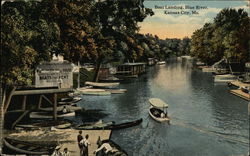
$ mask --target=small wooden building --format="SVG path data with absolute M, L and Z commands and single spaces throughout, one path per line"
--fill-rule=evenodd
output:
M 141 74 L 145 73 L 146 71 L 146 64 L 144 63 L 124 63 L 126 64 L 119 65 L 117 68 L 116 75 L 117 77 L 130 78 L 135 78 L 139 76 Z

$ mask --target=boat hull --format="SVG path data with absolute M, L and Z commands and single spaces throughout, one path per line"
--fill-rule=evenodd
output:
M 54 117 L 51 115 L 47 113 L 49 112 L 31 112 L 30 114 L 30 118 L 39 119 L 51 119 Z M 58 118 L 67 117 L 71 117 L 75 116 L 75 112 L 69 112 L 71 113 L 62 114 L 58 114 L 57 116 Z
M 16 140 L 8 138 L 4 138 L 3 141 L 4 145 L 9 149 L 13 151 L 14 151 L 19 154 L 36 155 L 50 155 L 52 153 L 56 146 L 55 144 L 51 145 L 40 145 L 33 143 L 26 142 L 24 141 Z

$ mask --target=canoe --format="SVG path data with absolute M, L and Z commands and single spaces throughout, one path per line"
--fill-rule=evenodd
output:
M 63 98 L 59 100 L 61 101 L 58 101 L 58 104 L 62 105 L 67 104 L 76 103 L 82 100 L 82 98 L 80 97 L 71 97 L 67 98 Z
M 82 110 L 82 107 L 78 107 L 69 105 L 61 105 L 63 106 L 58 106 L 57 109 L 57 111 L 62 111 L 64 107 L 65 106 L 67 110 L 71 111 L 75 111 Z M 45 108 L 41 108 L 38 110 L 47 111 L 53 111 L 54 108 L 52 107 L 47 107 Z
M 111 151 L 107 153 L 104 152 L 104 150 L 100 150 L 96 155 L 107 156 L 128 156 L 127 152 L 124 150 L 117 144 L 113 141 L 111 140 L 102 140 L 100 144 L 98 145 L 100 146 L 105 143 L 109 143 L 112 148 L 112 151 Z
M 126 92 L 128 90 L 124 89 L 106 89 L 106 91 L 110 92 L 112 94 L 121 94 Z
M 164 117 L 161 117 L 161 113 L 164 113 L 164 111 L 162 111 L 162 110 L 155 107 L 152 107 L 152 105 L 149 109 L 149 115 L 155 120 L 159 122 L 171 121 L 170 120 L 168 116 Z M 157 113 L 158 114 L 155 113 L 156 111 Z
M 15 129 L 18 130 L 31 130 L 46 129 L 50 129 L 52 126 L 58 129 L 64 129 L 68 128 L 72 126 L 72 123 L 69 122 L 64 120 L 60 120 L 56 121 L 52 120 L 46 120 L 48 121 L 43 121 L 34 123 L 26 124 L 19 124 L 15 126 Z
M 107 96 L 111 94 L 110 92 L 103 89 L 99 89 L 87 88 L 79 88 L 74 92 L 79 93 L 85 95 L 92 95 L 103 96 Z
M 4 145 L 9 149 L 15 152 L 16 153 L 20 154 L 35 155 L 51 155 L 54 150 L 56 146 L 56 144 L 38 144 L 33 142 L 29 142 L 18 140 L 13 139 L 9 138 L 4 138 L 3 141 Z
M 53 117 L 52 113 L 50 112 L 31 112 L 30 114 L 30 118 L 45 119 L 52 119 Z M 71 117 L 75 116 L 75 112 L 71 112 L 67 113 L 58 112 L 57 115 L 58 118 L 67 117 Z
M 159 61 L 158 63 L 157 61 L 157 65 L 163 65 L 167 63 L 164 61 Z
M 141 122 L 142 124 L 143 119 L 142 118 L 134 121 L 128 122 L 127 122 L 119 124 L 115 124 L 107 127 L 106 129 L 115 130 L 123 129 L 139 125 Z
M 106 83 L 92 82 L 87 81 L 86 83 L 85 81 L 85 85 L 87 85 L 95 87 L 104 88 L 109 88 L 116 87 L 120 84 L 118 82 L 114 83 Z
M 106 129 L 110 126 L 115 124 L 115 122 L 111 121 L 113 122 L 107 122 L 105 123 L 99 122 L 92 124 L 86 124 L 80 125 L 76 127 L 75 128 L 75 129 L 82 130 L 97 130 Z

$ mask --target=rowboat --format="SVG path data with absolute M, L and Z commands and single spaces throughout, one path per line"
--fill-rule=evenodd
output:
M 31 112 L 30 114 L 30 118 L 45 119 L 52 119 L 53 117 L 52 113 L 50 112 L 44 112 L 40 111 L 42 112 Z M 63 112 L 57 112 L 57 117 L 59 118 L 66 117 L 70 117 L 75 116 L 75 112 L 61 113 Z
M 157 65 L 163 65 L 167 63 L 164 61 L 159 61 L 158 63 L 157 61 Z
M 112 94 L 110 92 L 103 89 L 97 89 L 89 88 L 85 88 L 83 89 L 79 88 L 74 92 L 79 93 L 85 95 L 93 95 L 102 96 L 106 96 Z
M 27 124 L 19 124 L 15 126 L 15 129 L 18 130 L 31 130 L 46 129 L 50 129 L 52 126 L 58 129 L 64 129 L 68 128 L 72 126 L 72 123 L 69 122 L 64 120 L 60 120 L 56 121 L 52 120 L 49 120 L 45 121 L 39 122 Z
M 96 87 L 101 88 L 111 88 L 116 87 L 120 84 L 118 82 L 116 83 L 105 83 L 91 82 L 87 81 L 86 83 L 85 81 L 85 85 Z
M 20 154 L 35 155 L 51 155 L 56 146 L 56 144 L 48 144 L 46 141 L 46 144 L 38 144 L 33 142 L 29 142 L 18 140 L 13 139 L 9 138 L 4 138 L 3 141 L 4 145 L 9 149 L 15 152 L 16 153 Z
M 60 105 L 75 103 L 80 101 L 83 99 L 81 97 L 75 96 L 77 97 L 73 97 L 61 98 L 59 102 L 58 100 L 58 104 L 62 104 Z
M 143 119 L 142 118 L 134 121 L 128 122 L 126 122 L 124 123 L 111 125 L 106 128 L 106 129 L 115 130 L 123 129 L 139 125 L 141 122 L 142 124 Z
M 98 146 L 102 148 L 100 151 L 98 151 L 96 155 L 109 156 L 128 156 L 127 152 L 124 150 L 117 144 L 114 141 L 110 140 L 101 140 L 103 141 L 98 141 Z M 104 147 L 104 144 L 109 144 L 111 146 L 112 150 L 108 151 L 101 147 Z
M 107 91 L 111 93 L 112 94 L 121 94 L 126 92 L 128 90 L 126 89 L 104 89 Z
M 237 80 L 239 78 L 237 76 L 229 74 L 224 74 L 226 75 L 218 75 L 214 76 L 214 82 L 229 82 Z
M 75 129 L 82 130 L 97 130 L 106 129 L 110 126 L 115 124 L 115 122 L 111 121 L 113 122 L 105 122 L 107 123 L 99 122 L 91 124 L 87 124 L 79 125 L 80 126 L 75 127 Z
M 82 110 L 82 107 L 73 106 L 69 105 L 61 105 L 63 106 L 59 106 L 55 109 L 58 111 L 62 111 L 64 108 L 65 106 L 66 110 L 67 110 L 71 112 L 72 111 L 77 111 Z M 45 111 L 53 111 L 54 108 L 52 107 L 47 107 L 45 108 L 41 108 L 38 110 Z
M 149 115 L 155 120 L 159 122 L 163 122 L 168 121 L 170 120 L 168 116 L 167 115 L 167 109 L 165 112 L 164 110 L 168 108 L 168 104 L 167 104 L 163 101 L 160 99 L 156 98 L 153 98 L 149 99 L 149 101 L 151 105 L 149 109 Z

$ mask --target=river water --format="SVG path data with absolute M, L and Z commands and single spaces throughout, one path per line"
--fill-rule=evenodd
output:
M 204 73 L 197 69 L 192 68 L 192 63 L 187 60 L 169 60 L 166 65 L 160 66 L 149 67 L 147 74 L 143 75 L 134 81 L 120 85 L 120 88 L 124 88 L 128 90 L 126 94 L 114 94 L 110 96 L 83 96 L 83 100 L 78 104 L 88 109 L 103 109 L 109 115 L 102 120 L 107 121 L 115 121 L 118 123 L 143 118 L 143 124 L 130 128 L 117 131 L 113 131 L 111 139 L 117 143 L 132 156 L 234 156 L 248 153 L 249 149 L 249 118 L 247 110 L 247 102 L 229 93 L 228 86 L 221 84 L 215 84 L 211 73 Z M 153 97 L 160 98 L 169 104 L 168 113 L 171 119 L 171 125 L 164 123 L 159 123 L 150 118 L 148 112 L 149 104 L 148 99 Z

